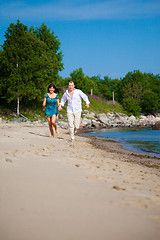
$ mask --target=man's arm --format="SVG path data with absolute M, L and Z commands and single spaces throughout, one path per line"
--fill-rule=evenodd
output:
M 88 97 L 85 93 L 80 90 L 80 95 L 82 99 L 86 102 L 86 107 L 89 108 L 89 104 L 90 104 Z
M 61 111 L 62 108 L 65 104 L 67 100 L 67 96 L 65 92 L 62 97 L 61 102 L 60 102 L 58 107 L 58 111 Z

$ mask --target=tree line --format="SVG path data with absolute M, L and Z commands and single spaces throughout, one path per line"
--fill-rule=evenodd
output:
M 114 99 L 121 104 L 126 112 L 130 115 L 132 114 L 137 116 L 141 113 L 148 114 L 157 114 L 160 110 L 160 74 L 155 75 L 151 73 L 143 73 L 139 70 L 134 70 L 133 72 L 129 72 L 121 79 L 112 79 L 107 76 L 105 76 L 102 80 L 100 76 L 94 76 L 90 77 L 85 75 L 82 68 L 77 69 L 70 73 L 70 77 L 63 78 L 59 76 L 59 72 L 63 70 L 63 55 L 61 50 L 60 52 L 60 41 L 53 31 L 51 32 L 44 23 L 38 28 L 31 27 L 29 28 L 18 20 L 16 24 L 11 23 L 4 34 L 6 39 L 0 49 L 0 96 L 1 102 L 9 104 L 15 103 L 19 104 L 19 101 L 24 104 L 28 104 L 32 102 L 35 104 L 40 102 L 47 87 L 52 82 L 61 89 L 66 88 L 70 80 L 74 81 L 76 86 L 87 94 L 91 94 L 101 96 L 109 101 L 113 99 L 113 92 L 114 94 Z

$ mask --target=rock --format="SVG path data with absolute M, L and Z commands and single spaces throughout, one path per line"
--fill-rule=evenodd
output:
M 134 121 L 132 122 L 136 121 L 136 117 L 132 115 L 127 119 L 130 121 Z
M 58 121 L 58 125 L 63 129 L 67 129 L 68 127 L 68 123 L 63 121 Z
M 96 116 L 99 121 L 105 124 L 108 124 L 109 120 L 106 115 L 107 114 L 102 113 L 101 114 L 97 114 Z
M 92 120 L 92 126 L 96 128 L 100 128 L 101 127 L 101 123 L 95 120 Z
M 154 120 L 156 118 L 152 115 L 147 115 L 147 119 L 150 120 Z
M 84 115 L 85 114 L 89 114 L 89 111 L 87 110 L 83 110 Z
M 40 123 L 37 121 L 33 121 L 33 125 L 38 125 Z
M 85 114 L 85 117 L 90 117 L 88 118 L 94 119 L 95 117 L 95 113 L 91 112 L 92 113 Z
M 81 123 L 85 125 L 92 125 L 92 123 L 91 119 L 83 118 L 82 119 Z
M 142 116 L 141 114 L 140 119 L 145 120 L 146 120 L 147 117 L 143 115 Z
M 115 123 L 120 124 L 122 124 L 124 122 L 122 121 L 121 120 L 116 118 L 115 121 Z
M 160 130 L 160 121 L 158 121 L 153 125 L 152 130 Z
M 116 115 L 112 112 L 108 112 L 110 113 L 107 113 L 107 117 L 108 116 L 112 118 Z

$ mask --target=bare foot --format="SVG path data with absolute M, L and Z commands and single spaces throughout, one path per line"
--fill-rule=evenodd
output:
M 52 138 L 54 138 L 54 135 L 49 136 Z
M 59 132 L 60 131 L 56 130 L 57 138 L 59 136 Z

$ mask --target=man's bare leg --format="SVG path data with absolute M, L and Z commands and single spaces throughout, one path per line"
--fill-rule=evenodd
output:
M 75 127 L 74 129 L 74 133 L 76 136 L 77 133 L 77 129 Z

